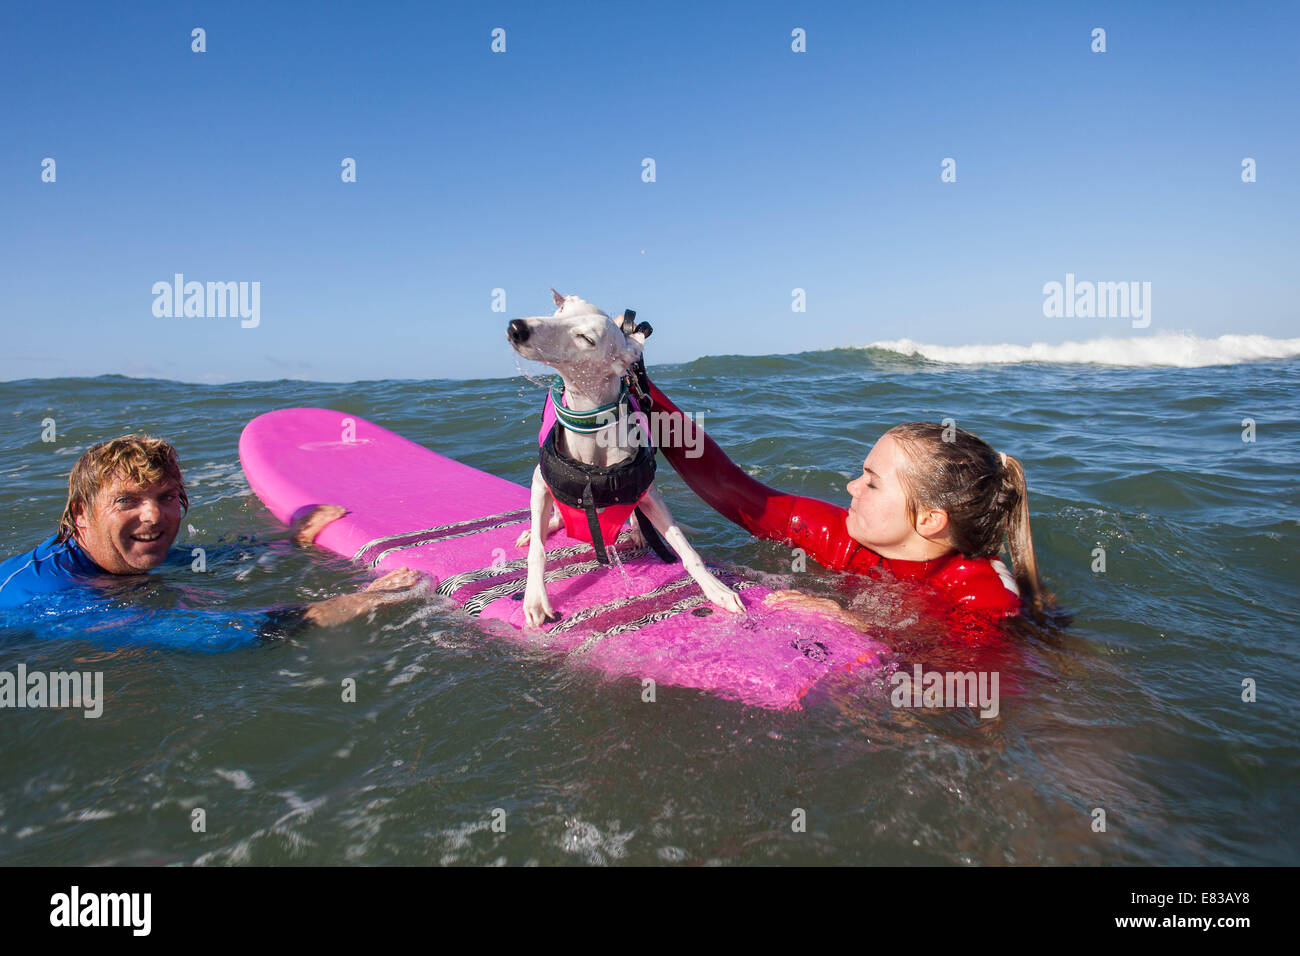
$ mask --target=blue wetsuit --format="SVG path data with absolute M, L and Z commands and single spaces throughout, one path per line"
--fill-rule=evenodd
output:
M 13 557 L 0 564 L 0 608 L 17 607 L 39 594 L 45 594 L 84 584 L 107 573 L 71 539 L 59 543 L 53 535 L 32 550 Z
M 58 542 L 53 535 L 31 550 L 0 563 L 0 632 L 22 629 L 43 637 L 72 637 L 113 644 L 150 644 L 210 650 L 223 650 L 289 636 L 306 626 L 303 607 L 290 607 L 264 611 L 252 611 L 181 607 L 164 608 L 144 607 L 125 594 L 138 582 L 135 576 L 114 576 L 105 571 L 73 540 Z M 190 564 L 190 552 L 173 547 L 164 564 Z

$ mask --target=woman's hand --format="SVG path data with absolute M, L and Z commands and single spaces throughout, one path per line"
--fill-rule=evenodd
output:
M 836 602 L 827 598 L 819 598 L 794 590 L 783 590 L 769 593 L 763 603 L 772 608 L 801 611 L 818 614 L 851 626 L 861 627 L 861 624 L 854 615 L 844 609 Z

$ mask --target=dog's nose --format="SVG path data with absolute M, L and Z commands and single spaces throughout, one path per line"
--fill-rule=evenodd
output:
M 508 324 L 507 335 L 509 340 L 514 344 L 520 344 L 526 341 L 530 334 L 528 325 L 523 319 L 515 319 Z

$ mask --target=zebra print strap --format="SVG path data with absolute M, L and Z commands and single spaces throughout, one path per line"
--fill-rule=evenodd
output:
M 446 597 L 454 597 L 456 592 L 470 585 L 489 578 L 527 569 L 528 558 L 524 557 L 513 561 L 496 564 L 451 575 L 442 581 L 435 592 Z M 590 550 L 590 545 L 583 544 L 547 551 L 547 562 L 558 559 L 565 559 Z M 631 540 L 631 533 L 625 531 L 616 539 L 616 544 L 625 544 Z
M 354 554 L 353 560 L 375 567 L 382 558 L 393 552 L 422 545 L 435 541 L 449 540 L 528 521 L 532 515 L 528 508 L 494 515 L 485 516 L 418 531 L 404 532 L 374 539 L 363 546 Z
M 594 633 L 572 652 L 571 656 L 580 656 L 586 654 L 608 637 L 637 630 L 649 624 L 664 620 L 701 607 L 709 603 L 709 599 L 701 593 L 681 600 L 666 608 L 649 612 L 633 620 L 624 622 Z M 756 586 L 754 582 L 737 581 L 729 585 L 739 592 Z

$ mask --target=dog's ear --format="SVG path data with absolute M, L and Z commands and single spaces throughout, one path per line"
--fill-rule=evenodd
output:
M 624 336 L 625 342 L 619 349 L 615 359 L 616 368 L 619 374 L 625 373 L 642 355 L 644 343 L 644 336 L 637 332 Z
M 565 297 L 559 293 L 552 287 L 551 287 L 550 291 L 552 291 L 555 304 L 556 304 L 557 309 L 563 308 Z

